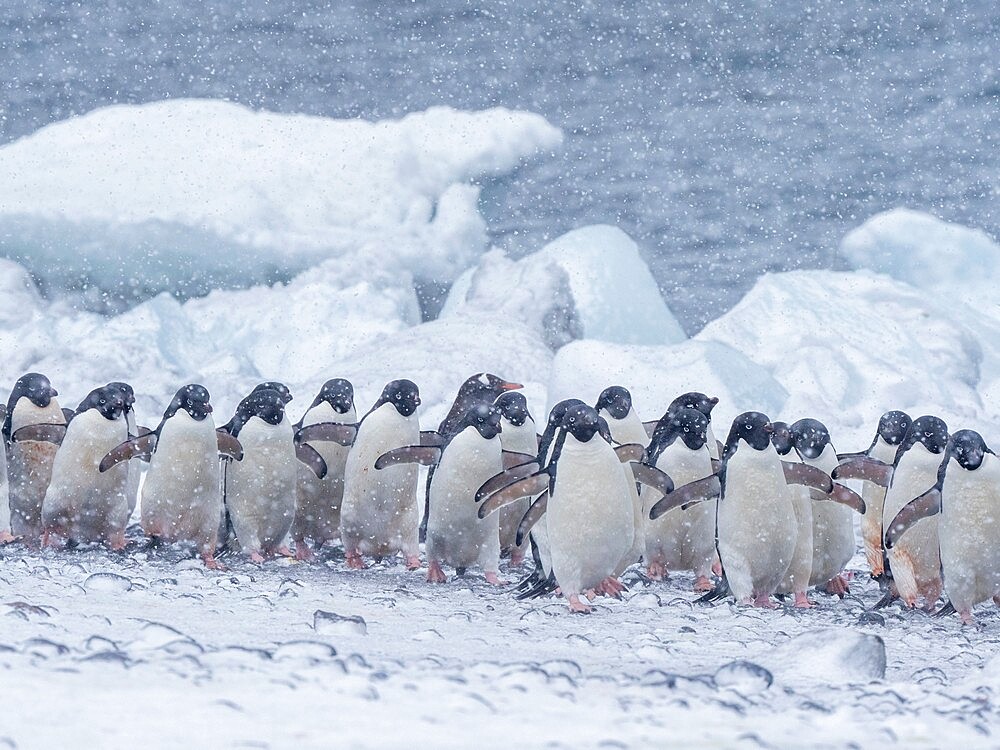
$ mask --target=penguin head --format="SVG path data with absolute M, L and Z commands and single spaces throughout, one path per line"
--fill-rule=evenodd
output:
M 729 437 L 726 446 L 728 452 L 734 450 L 741 439 L 757 451 L 764 451 L 771 443 L 771 436 L 774 429 L 767 416 L 758 412 L 746 412 L 736 417 L 732 425 Z
M 460 431 L 473 426 L 485 440 L 490 440 L 496 437 L 501 431 L 501 411 L 496 405 L 479 403 L 472 406 L 466 413 L 460 425 Z
M 930 453 L 940 454 L 946 449 L 949 436 L 946 423 L 941 419 L 935 416 L 925 415 L 914 420 L 904 440 L 897 451 L 896 460 L 897 464 L 902 454 L 918 443 L 923 445 Z
M 500 410 L 501 416 L 511 424 L 518 427 L 524 425 L 527 420 L 530 416 L 527 405 L 527 400 L 523 394 L 515 391 L 509 391 L 501 394 L 493 404 Z
M 189 384 L 179 388 L 164 415 L 164 419 L 168 419 L 176 414 L 180 410 L 184 410 L 194 421 L 203 421 L 213 410 L 210 401 L 209 390 L 200 384 Z
M 385 386 L 381 396 L 376 404 L 376 408 L 386 403 L 391 403 L 399 414 L 404 417 L 410 417 L 421 403 L 418 386 L 412 381 L 405 379 L 391 381 Z
M 992 450 L 988 447 L 980 434 L 972 430 L 962 429 L 951 436 L 948 445 L 948 457 L 957 461 L 964 469 L 972 471 L 977 470 L 981 465 L 987 453 L 993 454 Z
M 268 381 L 259 384 L 253 389 L 252 393 L 257 391 L 270 390 L 276 391 L 282 397 L 282 403 L 286 405 L 293 400 L 292 394 L 286 385 L 280 382 L 272 381 Z
M 897 446 L 902 443 L 906 435 L 912 424 L 912 419 L 904 412 L 895 410 L 884 413 L 879 421 L 877 433 L 887 444 Z
M 43 408 L 49 406 L 51 399 L 59 394 L 52 386 L 48 378 L 40 373 L 28 373 L 18 378 L 11 395 L 11 407 L 22 397 L 27 397 L 36 407 Z
M 709 419 L 705 414 L 697 409 L 689 407 L 683 407 L 669 413 L 663 428 L 658 425 L 649 448 L 650 459 L 655 463 L 655 458 L 679 437 L 688 449 L 693 451 L 702 449 L 706 444 Z
M 719 400 L 717 397 L 709 397 L 705 394 L 700 392 L 689 392 L 679 396 L 672 401 L 668 408 L 668 412 L 674 411 L 684 408 L 693 408 L 701 411 L 704 415 L 710 419 L 713 408 L 718 404 Z
M 830 433 L 824 424 L 814 419 L 800 419 L 791 426 L 791 435 L 794 441 L 795 448 L 801 457 L 807 459 L 816 459 L 823 453 L 830 441 Z
M 507 381 L 493 374 L 483 372 L 471 376 L 465 380 L 459 389 L 457 400 L 467 399 L 492 403 L 501 393 L 522 388 L 521 384 Z
M 772 423 L 773 431 L 771 441 L 779 455 L 788 455 L 794 446 L 794 440 L 792 434 L 791 428 L 786 422 L 777 421 Z
M 133 411 L 133 407 L 135 402 L 135 397 L 133 388 L 129 384 L 122 382 L 116 381 L 107 384 L 107 387 L 113 387 L 118 389 L 122 394 L 124 402 L 124 412 L 127 414 Z
M 625 388 L 621 386 L 612 386 L 605 389 L 600 395 L 595 407 L 598 412 L 605 409 L 615 420 L 620 420 L 627 417 L 632 408 L 632 398 L 630 392 Z
M 574 406 L 585 405 L 585 403 L 578 399 L 572 398 L 561 401 L 554 405 L 550 411 L 547 421 L 545 429 L 539 442 L 538 451 L 538 456 L 540 460 L 544 460 L 547 456 L 556 432 L 562 425 L 563 419 L 568 409 Z
M 96 409 L 106 420 L 115 421 L 123 415 L 125 408 L 125 399 L 120 389 L 114 383 L 106 386 L 92 390 L 76 409 L 78 414 L 91 409 Z
M 561 427 L 571 434 L 580 442 L 589 442 L 597 434 L 603 434 L 607 428 L 606 424 L 599 415 L 596 409 L 585 404 L 577 404 L 567 408 L 562 418 Z
M 325 382 L 312 405 L 314 407 L 324 402 L 328 403 L 337 414 L 346 414 L 354 405 L 354 390 L 351 382 L 341 378 L 334 378 Z
M 263 388 L 255 388 L 240 404 L 237 410 L 236 419 L 240 426 L 246 425 L 251 418 L 256 417 L 271 425 L 277 425 L 281 423 L 284 417 L 286 400 L 284 394 L 275 389 Z

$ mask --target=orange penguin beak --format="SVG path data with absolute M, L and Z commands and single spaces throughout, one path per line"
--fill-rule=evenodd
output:
M 504 381 L 501 386 L 502 391 L 507 391 L 520 389 L 524 388 L 522 384 Z

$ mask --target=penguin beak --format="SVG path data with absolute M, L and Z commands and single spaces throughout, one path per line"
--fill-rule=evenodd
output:
M 719 398 L 717 397 L 713 397 L 709 399 L 709 403 L 713 405 L 713 406 L 718 404 L 719 402 Z
M 501 390 L 506 391 L 521 389 L 524 387 L 522 384 L 505 381 L 503 381 L 500 385 Z
M 763 431 L 767 434 L 772 435 L 775 431 L 774 426 L 769 422 L 763 426 Z
M 204 407 L 204 413 L 209 414 L 213 412 L 213 408 L 210 404 L 206 403 Z

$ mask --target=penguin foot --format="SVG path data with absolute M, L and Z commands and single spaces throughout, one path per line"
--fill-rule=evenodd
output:
M 958 613 L 961 619 L 963 626 L 977 626 L 978 624 L 972 614 L 971 610 L 967 610 L 963 611 L 959 610 Z
M 588 604 L 583 603 L 580 599 L 578 595 L 571 595 L 568 600 L 570 611 L 574 613 L 589 614 L 592 612 L 592 607 Z
M 412 571 L 417 570 L 421 567 L 421 563 L 418 555 L 407 555 L 405 561 L 405 565 L 408 571 Z
M 994 604 L 1000 607 L 1000 594 L 997 595 L 992 597 Z
M 15 541 L 16 538 L 8 531 L 2 531 L 0 534 L 0 546 L 9 544 Z
M 759 594 L 752 600 L 752 606 L 760 608 L 773 609 L 777 606 L 771 599 L 770 594 Z
M 365 568 L 365 565 L 360 553 L 356 551 L 350 552 L 345 551 L 345 560 L 346 564 L 349 569 L 361 570 Z
M 647 576 L 654 581 L 661 581 L 667 577 L 667 571 L 665 566 L 663 563 L 655 562 L 650 562 L 647 568 Z
M 698 576 L 694 584 L 693 589 L 696 592 L 711 592 L 714 588 L 714 583 L 706 576 L 702 575 Z
M 256 551 L 250 553 L 249 558 L 251 562 L 258 564 L 264 564 L 265 559 L 261 553 Z
M 523 564 L 525 559 L 525 555 L 523 550 L 519 550 L 515 548 L 511 553 L 509 562 L 510 566 L 515 567 L 519 567 Z
M 439 563 L 435 560 L 430 560 L 428 566 L 427 583 L 447 583 L 447 578 Z
M 494 586 L 503 586 L 507 585 L 507 581 L 504 581 L 498 578 L 498 574 L 495 572 L 486 572 L 484 577 L 487 583 Z
M 712 572 L 715 576 L 720 577 L 723 575 L 723 571 L 721 561 L 717 554 L 715 560 L 712 565 Z
M 119 552 L 125 549 L 126 544 L 125 533 L 123 531 L 112 534 L 105 542 L 111 551 Z
M 622 583 L 612 576 L 608 576 L 596 587 L 595 591 L 616 599 L 621 600 L 622 598 L 621 593 L 627 590 Z
M 843 573 L 833 577 L 825 586 L 824 591 L 830 595 L 835 595 L 842 599 L 850 592 L 849 584 L 847 576 Z
M 291 550 L 287 545 L 281 545 L 276 549 L 274 554 L 277 556 L 286 557 L 295 557 Z
M 204 565 L 208 569 L 224 572 L 228 570 L 227 567 L 215 559 L 214 555 L 210 553 L 206 553 L 201 556 Z
M 816 606 L 814 603 L 809 600 L 807 594 L 804 592 L 796 592 L 794 595 L 794 608 L 812 608 Z
M 307 543 L 304 541 L 295 541 L 295 559 L 299 561 L 311 561 L 315 556 Z

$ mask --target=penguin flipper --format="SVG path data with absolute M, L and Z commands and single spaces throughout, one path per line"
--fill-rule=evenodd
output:
M 829 494 L 833 491 L 833 484 L 829 475 L 816 467 L 804 463 L 781 461 L 786 484 L 802 485 Z
M 308 444 L 304 443 L 295 446 L 296 458 L 310 469 L 318 479 L 322 479 L 327 475 L 328 469 L 327 463 L 314 447 Z
M 536 456 L 515 451 L 502 450 L 502 458 L 504 470 L 508 470 L 517 466 L 525 465 L 536 461 Z
M 405 446 L 393 449 L 379 456 L 374 464 L 374 468 L 378 470 L 401 464 L 415 463 L 427 466 L 435 465 L 439 462 L 443 452 L 441 447 L 418 445 L 416 446 Z
M 941 511 L 941 494 L 939 489 L 935 486 L 921 495 L 908 502 L 896 515 L 887 527 L 884 536 L 884 544 L 886 549 L 891 549 L 899 539 L 910 527 L 923 518 L 935 515 Z
M 549 487 L 550 477 L 548 473 L 537 473 L 517 481 L 492 494 L 483 502 L 478 511 L 478 517 L 482 519 L 499 509 L 516 501 L 523 497 L 532 497 L 545 491 Z
M 545 491 L 531 504 L 517 527 L 515 542 L 516 546 L 521 546 L 525 538 L 528 534 L 533 526 L 538 522 L 547 510 L 547 504 L 549 497 L 548 491 Z
M 67 426 L 75 416 L 76 412 L 72 409 L 67 407 L 62 407 L 61 411 L 62 411 L 65 421 Z
M 358 429 L 358 425 L 332 422 L 324 422 L 305 426 L 295 433 L 295 443 L 318 442 L 335 442 L 346 447 L 353 445 Z
M 836 454 L 839 463 L 843 463 L 861 458 L 868 458 L 868 451 L 861 451 L 863 452 L 841 453 Z
M 642 461 L 645 456 L 645 447 L 636 443 L 629 443 L 618 446 L 614 450 L 618 458 L 621 463 Z
M 534 474 L 540 469 L 536 462 L 517 465 L 495 475 L 482 484 L 474 496 L 477 503 L 489 496 L 516 482 Z
M 27 425 L 13 432 L 11 439 L 11 443 L 29 441 L 53 443 L 60 446 L 66 434 L 66 424 L 33 424 Z
M 852 490 L 844 485 L 834 481 L 833 486 L 833 490 L 829 495 L 829 499 L 835 502 L 842 504 L 863 515 L 866 510 L 866 504 L 862 497 Z
M 849 479 L 859 479 L 875 483 L 883 487 L 889 487 L 893 472 L 893 466 L 867 456 L 862 456 L 850 459 L 834 469 L 831 475 L 834 480 Z
M 653 488 L 665 495 L 671 494 L 674 490 L 674 485 L 672 480 L 666 473 L 659 469 L 642 463 L 632 462 L 631 467 L 634 478 L 637 482 L 644 484 Z
M 101 473 L 105 472 L 120 463 L 136 457 L 148 462 L 152 455 L 157 439 L 156 432 L 146 435 L 129 439 L 120 444 L 106 454 L 101 461 L 98 468 Z
M 713 474 L 701 479 L 693 481 L 681 486 L 662 498 L 650 508 L 649 515 L 650 520 L 655 520 L 670 510 L 677 507 L 686 508 L 693 504 L 706 500 L 718 498 L 721 494 L 721 483 L 717 475 Z
M 239 461 L 243 460 L 243 449 L 241 444 L 237 438 L 233 437 L 230 433 L 216 429 L 217 445 L 218 452 L 224 456 Z M 138 437 L 146 437 L 143 433 Z
M 438 432 L 433 430 L 420 431 L 420 446 L 443 446 L 448 440 Z

